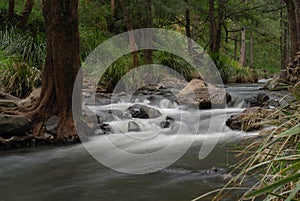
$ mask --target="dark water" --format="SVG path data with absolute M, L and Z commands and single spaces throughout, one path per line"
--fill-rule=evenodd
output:
M 239 108 L 216 109 L 207 114 L 207 111 L 199 111 L 203 120 L 199 126 L 199 131 L 193 143 L 183 156 L 175 163 L 170 166 L 152 173 L 137 175 L 117 172 L 108 168 L 101 164 L 92 157 L 82 144 L 64 147 L 47 147 L 0 152 L 0 201 L 63 201 L 67 200 L 78 201 L 99 201 L 120 200 L 124 201 L 139 200 L 153 200 L 157 201 L 172 200 L 177 201 L 190 200 L 200 195 L 222 187 L 230 177 L 228 167 L 238 161 L 228 150 L 235 145 L 248 140 L 255 133 L 247 134 L 231 130 L 225 127 L 225 119 L 231 114 L 241 112 Z M 124 149 L 133 150 L 138 153 L 156 148 L 163 145 L 171 136 L 165 133 L 152 143 L 148 141 L 138 144 L 134 141 L 128 141 L 117 135 L 109 135 L 110 139 L 120 146 L 127 145 Z M 134 161 L 123 160 L 112 150 L 104 150 L 102 145 L 104 136 L 100 136 L 87 145 L 100 152 L 106 152 L 107 159 L 115 160 L 120 159 L 117 163 L 121 166 L 129 165 Z M 198 156 L 203 140 L 201 133 L 209 131 L 208 138 L 220 137 L 218 143 L 211 153 L 201 161 Z M 257 85 L 251 86 L 233 86 L 226 88 L 238 98 L 240 93 L 248 94 L 257 92 Z M 233 201 L 238 199 L 240 192 L 231 192 L 224 200 Z M 175 108 L 168 109 L 167 114 L 175 114 L 179 111 Z M 174 152 L 182 145 L 179 143 L 172 146 Z M 167 160 L 170 155 L 164 155 L 158 160 Z M 206 115 L 211 117 L 211 121 L 206 121 Z M 187 132 L 188 126 L 183 128 L 183 133 Z M 209 196 L 200 200 L 212 200 Z M 254 181 L 249 177 L 248 185 Z M 191 136 L 184 134 L 183 139 Z M 148 127 L 142 127 L 146 133 Z M 149 166 L 153 162 L 149 161 Z

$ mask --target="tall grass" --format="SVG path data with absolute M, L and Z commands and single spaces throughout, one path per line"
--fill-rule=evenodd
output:
M 27 63 L 31 66 L 34 66 L 40 69 L 42 68 L 46 57 L 46 47 L 45 40 L 44 36 L 40 34 L 40 35 L 33 36 L 30 32 L 23 31 L 22 33 L 17 30 L 17 29 L 13 27 L 7 26 L 7 27 L 1 30 L 0 31 L 0 49 L 10 56 L 14 56 L 21 57 L 22 60 Z
M 226 189 L 239 189 L 243 184 L 245 178 L 250 177 L 254 177 L 259 181 L 247 190 L 239 200 L 255 200 L 257 199 L 267 201 L 280 201 L 284 200 L 289 201 L 300 201 L 300 118 L 300 103 L 294 103 L 287 107 L 281 109 L 276 112 L 281 114 L 281 118 L 274 122 L 267 122 L 278 126 L 273 129 L 263 133 L 258 139 L 246 147 L 240 154 L 244 158 L 235 167 L 233 171 L 236 174 L 218 194 L 214 198 L 214 200 L 221 200 L 222 196 L 226 194 Z
M 24 98 L 28 96 L 33 90 L 34 89 L 40 85 L 41 85 L 41 75 L 40 70 L 36 69 L 38 68 L 27 66 L 29 65 L 25 63 L 20 61 L 14 61 L 14 62 L 6 64 L 6 65 L 1 67 L 0 70 L 1 77 L 0 81 L 6 92 L 20 98 Z

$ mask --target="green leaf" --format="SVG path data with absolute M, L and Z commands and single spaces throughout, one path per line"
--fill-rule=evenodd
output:
M 288 136 L 300 134 L 300 128 L 299 124 L 294 127 L 278 135 L 278 137 L 286 137 Z

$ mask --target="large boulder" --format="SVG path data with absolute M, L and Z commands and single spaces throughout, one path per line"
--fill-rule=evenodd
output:
M 252 108 L 247 108 L 247 109 L 240 113 L 235 115 L 231 115 L 231 117 L 226 121 L 226 125 L 232 129 L 235 130 L 242 130 L 247 132 L 249 131 L 253 131 L 261 129 L 263 126 L 262 122 L 268 118 L 268 119 L 272 118 L 276 118 L 277 117 L 273 115 L 274 111 L 275 110 L 266 109 L 259 107 L 250 107 Z
M 214 107 L 224 107 L 231 99 L 231 97 L 224 89 L 216 87 L 213 85 L 205 82 L 205 81 L 198 79 L 192 79 L 186 87 L 181 90 L 176 96 L 180 104 L 195 104 L 201 109 L 208 109 Z
M 7 139 L 13 136 L 18 135 L 23 135 L 27 133 L 29 131 L 31 123 L 29 119 L 28 120 L 25 116 L 19 115 L 7 115 L 1 114 L 0 117 L 0 137 Z
M 129 107 L 127 110 L 130 114 L 132 118 L 139 118 L 143 119 L 156 118 L 162 116 L 162 114 L 156 109 L 152 107 L 150 107 L 146 105 L 138 104 L 134 104 L 134 105 Z
M 141 127 L 135 122 L 133 121 L 129 121 L 128 124 L 128 132 L 140 132 L 141 131 Z

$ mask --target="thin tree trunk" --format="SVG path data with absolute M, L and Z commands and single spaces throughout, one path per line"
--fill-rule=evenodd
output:
M 238 40 L 238 36 L 235 32 L 234 39 L 234 60 L 237 60 L 237 52 Z
M 296 2 L 296 15 L 297 27 L 298 29 L 297 28 L 298 40 L 298 51 L 300 51 L 300 0 L 295 0 Z
M 26 2 L 24 8 L 22 12 L 21 17 L 17 25 L 20 29 L 24 29 L 27 23 L 31 12 L 34 5 L 34 0 L 26 0 Z
M 244 27 L 241 32 L 241 43 L 240 56 L 239 61 L 240 65 L 244 67 L 246 62 L 246 31 Z
M 250 68 L 254 68 L 253 53 L 253 35 L 251 31 L 250 33 L 250 57 L 249 66 Z
M 214 0 L 209 0 L 209 17 L 210 33 L 210 51 L 211 53 L 215 53 L 215 48 L 216 32 L 216 26 L 214 12 L 215 12 L 214 5 Z
M 283 55 L 282 60 L 283 60 L 281 68 L 284 69 L 288 66 L 289 61 L 288 57 L 289 59 L 288 52 L 288 23 L 286 22 L 284 22 L 284 26 L 283 41 Z
M 152 28 L 153 26 L 152 8 L 152 0 L 146 0 L 146 8 L 145 6 L 146 12 L 146 19 L 145 28 Z M 151 49 L 145 49 L 144 52 L 144 59 L 146 64 L 152 64 L 153 62 L 153 50 Z M 152 33 L 148 32 L 148 35 L 146 37 L 147 46 L 152 47 L 152 43 L 153 37 Z
M 188 42 L 188 51 L 191 56 L 192 52 L 192 46 L 190 38 L 191 38 L 191 26 L 190 13 L 189 4 L 189 0 L 184 0 L 186 4 L 185 17 L 185 21 L 186 21 L 185 25 L 186 35 L 188 39 L 187 38 Z
M 12 20 L 12 19 L 14 15 L 15 1 L 16 0 L 9 0 L 8 15 L 8 19 L 11 20 Z
M 125 4 L 124 0 L 120 0 L 121 5 L 123 10 L 124 20 L 125 18 L 126 27 L 129 32 L 130 48 L 132 56 L 133 61 L 132 68 L 134 68 L 138 67 L 138 52 L 135 50 L 137 50 L 134 36 L 132 32 L 131 31 L 133 30 L 132 23 L 130 18 L 129 13 Z
M 35 110 L 27 115 L 32 119 L 33 125 L 33 130 L 34 134 L 39 135 L 43 134 L 42 126 L 47 119 L 53 115 L 57 115 L 59 120 L 57 128 L 57 140 L 62 141 L 77 141 L 78 137 L 73 120 L 72 109 L 72 96 L 74 83 L 80 67 L 79 50 L 78 8 L 78 0 L 43 0 L 43 13 L 45 21 L 47 49 L 47 53 L 45 66 L 43 74 L 41 95 Z
M 113 0 L 111 0 L 111 16 L 114 17 L 115 9 L 115 1 Z

